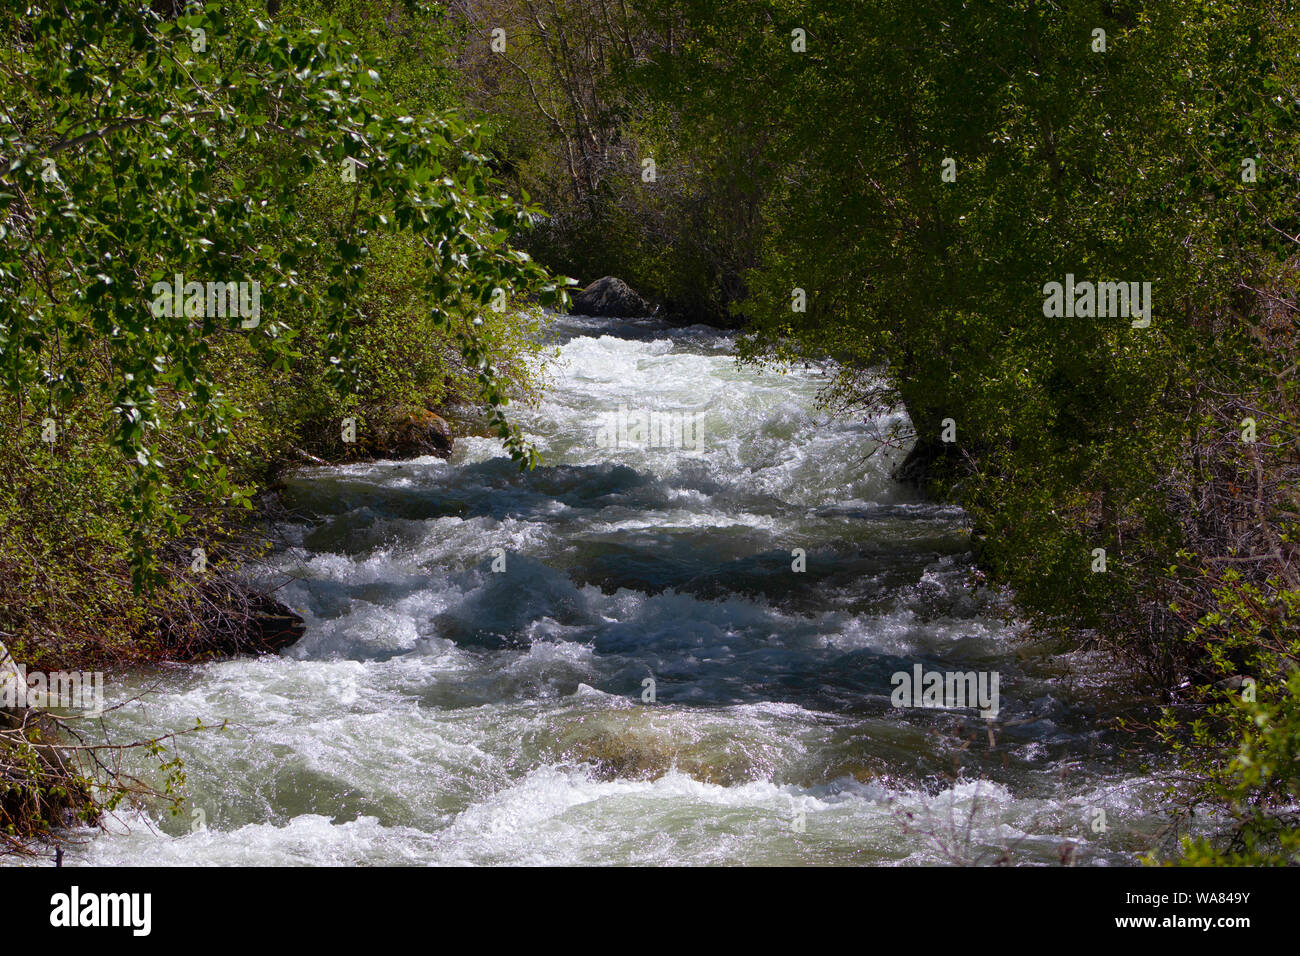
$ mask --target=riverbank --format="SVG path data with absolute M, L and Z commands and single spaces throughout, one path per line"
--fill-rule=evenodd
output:
M 6 795 L 0 805 L 0 833 L 5 839 L 4 850 L 21 853 L 73 820 L 98 822 L 105 798 L 94 798 L 91 791 L 107 785 L 108 806 L 115 804 L 115 785 L 106 773 L 102 753 L 86 745 L 78 720 L 91 705 L 85 699 L 62 700 L 58 693 L 38 697 L 34 688 L 60 687 L 70 676 L 94 675 L 99 684 L 115 685 L 141 669 L 278 653 L 303 638 L 305 620 L 279 597 L 279 584 L 249 579 L 265 554 L 267 526 L 287 515 L 280 498 L 284 476 L 305 462 L 324 466 L 328 454 L 336 463 L 408 459 L 424 455 L 449 456 L 455 440 L 453 426 L 437 412 L 418 406 L 398 405 L 359 411 L 340 422 L 340 441 L 288 441 L 256 471 L 263 476 L 261 487 L 247 489 L 253 510 L 229 509 L 200 513 L 197 518 L 211 533 L 165 542 L 157 580 L 145 593 L 131 595 L 124 555 L 116 563 L 117 582 L 106 588 L 115 568 L 100 569 L 100 582 L 81 580 L 78 587 L 99 595 L 101 616 L 85 612 L 78 623 L 85 635 L 52 640 L 43 635 L 39 603 L 28 606 L 18 632 L 0 631 L 0 656 L 6 668 L 0 686 L 0 777 Z M 96 631 L 113 635 L 115 618 L 102 605 L 104 596 L 134 601 L 135 621 L 130 630 L 104 640 Z M 126 790 L 153 801 L 160 797 L 147 784 L 132 780 Z M 325 432 L 328 425 L 303 428 L 303 437 Z M 97 699 L 90 713 L 97 714 L 105 705 Z

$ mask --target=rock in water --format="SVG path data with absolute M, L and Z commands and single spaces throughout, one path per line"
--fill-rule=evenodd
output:
M 440 416 L 425 408 L 413 407 L 400 411 L 376 453 L 381 457 L 399 460 L 428 455 L 446 458 L 450 456 L 453 446 L 453 436 L 450 424 Z
M 270 653 L 276 652 L 297 642 L 305 632 L 305 620 L 281 603 L 265 595 L 259 595 L 254 598 L 248 624 L 248 636 L 253 652 Z
M 574 297 L 572 314 L 605 317 L 634 317 L 649 316 L 654 312 L 653 307 L 636 293 L 624 282 L 616 277 L 606 276 L 593 282 Z

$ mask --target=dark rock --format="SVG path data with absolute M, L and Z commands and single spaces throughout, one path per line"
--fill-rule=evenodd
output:
M 593 282 L 574 297 L 572 314 L 605 317 L 619 317 L 626 318 L 650 316 L 654 311 L 653 307 L 620 279 L 607 275 Z
M 936 480 L 951 475 L 959 460 L 958 446 L 954 443 L 933 439 L 922 440 L 918 438 L 904 459 L 893 471 L 893 480 L 928 491 Z
M 275 653 L 297 642 L 305 634 L 305 622 L 300 615 L 270 595 L 228 575 L 212 574 L 199 587 L 198 600 L 191 603 L 204 613 L 196 629 L 193 621 L 174 616 L 163 617 L 158 621 L 163 643 L 162 659 L 187 662 Z
M 305 623 L 303 618 L 279 602 L 264 595 L 260 595 L 253 600 L 253 608 L 248 625 L 248 638 L 253 653 L 274 653 L 295 643 L 305 634 Z

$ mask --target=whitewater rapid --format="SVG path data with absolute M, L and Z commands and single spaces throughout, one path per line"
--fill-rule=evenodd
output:
M 459 438 L 453 458 L 305 469 L 290 478 L 284 500 L 295 516 L 274 529 L 277 546 L 263 580 L 307 620 L 306 637 L 280 655 L 115 676 L 109 703 L 147 693 L 107 717 L 115 741 L 225 722 L 227 727 L 180 738 L 189 802 L 177 817 L 156 806 L 118 812 L 99 830 L 69 833 L 68 862 L 104 864 L 596 864 L 1128 863 L 1159 840 L 1161 781 L 1138 771 L 1104 718 L 1133 702 L 1103 661 L 1060 649 L 1005 622 L 1005 607 L 972 583 L 963 512 L 922 500 L 889 478 L 897 450 L 869 454 L 897 419 L 855 420 L 816 409 L 828 369 L 811 366 L 782 373 L 737 365 L 730 336 L 710 328 L 549 316 L 555 355 L 544 400 L 514 413 L 546 464 L 522 475 L 493 438 Z M 916 666 L 999 672 L 1002 704 L 993 735 L 973 711 L 893 708 L 890 675 Z M 698 421 L 700 448 L 607 446 L 598 429 L 619 408 Z M 807 570 L 792 570 L 800 548 Z

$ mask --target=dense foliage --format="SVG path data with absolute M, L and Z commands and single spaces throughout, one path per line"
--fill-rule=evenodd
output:
M 217 556 L 232 532 L 230 511 L 285 461 L 310 451 L 343 454 L 340 422 L 352 414 L 362 435 L 379 409 L 478 397 L 513 455 L 531 454 L 501 413 L 530 349 L 516 320 L 490 305 L 527 293 L 553 300 L 558 286 L 510 241 L 529 223 L 530 212 L 496 188 L 476 130 L 449 111 L 445 65 L 405 57 L 442 48 L 451 29 L 413 8 L 378 17 L 363 3 L 342 6 L 361 40 L 317 4 L 276 16 L 215 4 L 167 17 L 134 3 L 34 4 L 5 14 L 0 76 L 0 381 L 5 427 L 0 438 L 0 549 L 5 596 L 0 626 L 16 655 L 29 662 L 143 652 L 164 635 L 159 619 L 183 626 L 201 573 L 190 574 L 195 546 Z M 243 283 L 237 294 L 212 293 L 212 283 Z

